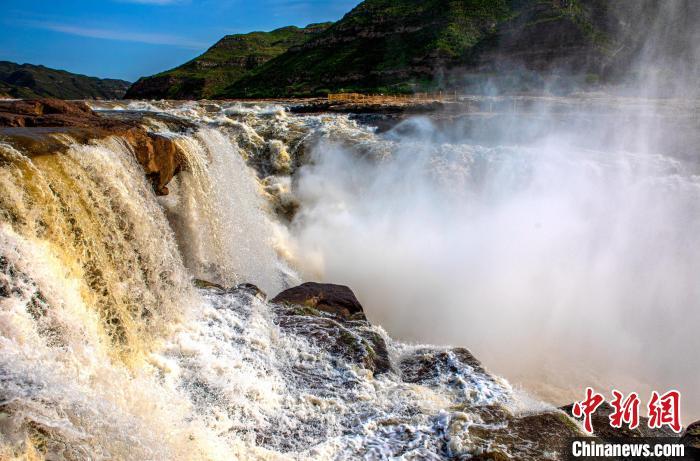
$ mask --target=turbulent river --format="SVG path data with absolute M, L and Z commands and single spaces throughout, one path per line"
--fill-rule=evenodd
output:
M 469 112 L 412 117 L 381 131 L 378 117 L 337 114 L 294 115 L 275 104 L 104 102 L 92 106 L 109 117 L 139 116 L 148 129 L 175 140 L 186 166 L 168 185 L 169 195 L 156 197 L 127 143 L 116 136 L 81 144 L 68 134 L 53 135 L 66 149 L 54 155 L 38 155 L 0 140 L 0 459 L 464 459 L 486 453 L 506 453 L 518 459 L 559 459 L 546 440 L 578 433 L 577 424 L 555 407 L 579 399 L 586 385 L 640 392 L 678 388 L 684 395 L 685 422 L 698 418 L 700 289 L 700 183 L 698 106 L 681 100 L 596 99 L 592 97 L 473 100 Z M 368 341 L 384 340 L 391 366 L 379 374 L 327 345 L 303 322 L 295 322 L 266 298 L 309 279 L 349 285 L 356 292 L 372 325 L 308 319 L 309 325 L 329 327 L 366 354 Z M 222 290 L 194 280 L 203 280 L 233 289 Z

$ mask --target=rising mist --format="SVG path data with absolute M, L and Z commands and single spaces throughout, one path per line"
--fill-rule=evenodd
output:
M 297 174 L 297 189 L 302 206 L 292 230 L 306 276 L 352 285 L 374 321 L 406 341 L 467 345 L 495 369 L 546 398 L 563 403 L 577 398 L 586 384 L 608 391 L 615 387 L 644 393 L 678 387 L 684 394 L 687 419 L 700 415 L 698 363 L 689 357 L 700 345 L 696 329 L 700 321 L 700 249 L 697 244 L 700 227 L 700 181 L 697 152 L 699 126 L 697 112 L 698 39 L 691 19 L 697 17 L 697 4 L 674 2 L 647 2 L 640 10 L 644 31 L 621 27 L 629 34 L 648 34 L 642 46 L 627 52 L 632 62 L 623 84 L 605 89 L 608 95 L 578 95 L 567 98 L 537 97 L 473 98 L 478 109 L 469 114 L 410 119 L 368 142 L 354 144 L 325 138 L 314 147 L 312 162 Z

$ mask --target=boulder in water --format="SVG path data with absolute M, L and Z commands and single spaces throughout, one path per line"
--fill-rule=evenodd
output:
M 284 303 L 309 307 L 336 315 L 346 320 L 366 320 L 363 309 L 361 305 L 350 288 L 343 285 L 309 282 L 298 286 L 285 290 L 271 300 L 275 303 Z
M 697 421 L 688 425 L 680 440 L 685 446 L 695 451 L 692 453 L 700 455 L 700 421 Z
M 267 300 L 267 294 L 254 284 L 248 283 L 243 283 L 236 286 L 233 290 L 235 291 L 244 292 L 263 301 Z
M 143 168 L 157 195 L 167 195 L 169 192 L 166 186 L 172 179 L 182 169 L 181 157 L 177 144 L 167 137 L 153 133 L 144 133 L 140 131 L 131 130 L 125 137 L 129 140 L 134 150 L 137 159 Z
M 198 289 L 209 290 L 215 293 L 220 294 L 243 292 L 264 302 L 267 298 L 267 294 L 255 285 L 250 283 L 243 283 L 231 288 L 226 288 L 220 284 L 201 279 L 195 279 L 192 280 L 193 285 Z
M 361 305 L 350 288 L 346 286 L 308 282 L 281 292 L 271 302 L 278 304 L 277 313 L 279 325 L 286 330 L 305 337 L 320 348 L 336 356 L 379 374 L 391 371 L 391 365 L 387 346 L 383 337 L 373 329 L 366 319 Z
M 421 384 L 425 384 L 442 376 L 458 373 L 463 373 L 470 368 L 472 372 L 487 376 L 488 374 L 479 361 L 472 355 L 470 351 L 464 348 L 453 348 L 449 350 L 438 350 L 426 348 L 416 350 L 413 354 L 401 360 L 399 367 L 401 371 L 404 382 Z
M 206 280 L 200 279 L 193 279 L 193 284 L 196 288 L 203 289 L 212 290 L 221 292 L 225 292 L 226 288 L 219 284 L 214 283 Z
M 356 321 L 345 323 L 330 315 L 326 316 L 300 315 L 298 311 L 284 308 L 277 312 L 278 318 L 277 322 L 283 330 L 305 338 L 317 347 L 338 358 L 340 362 L 349 362 L 378 374 L 384 373 L 391 370 L 391 365 L 386 344 L 383 338 L 371 329 L 367 321 Z

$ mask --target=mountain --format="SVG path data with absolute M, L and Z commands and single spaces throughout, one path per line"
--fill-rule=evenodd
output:
M 289 49 L 299 45 L 328 28 L 331 23 L 310 24 L 305 29 L 292 26 L 282 28 L 269 32 L 256 32 L 226 36 L 198 57 L 178 67 L 153 76 L 139 79 L 127 92 L 125 98 L 178 99 L 198 99 L 215 97 L 227 87 L 251 71 L 270 60 L 282 54 Z
M 622 77 L 636 76 L 643 82 L 652 68 L 648 65 L 652 56 L 670 57 L 675 64 L 658 66 L 656 82 L 668 81 L 663 75 L 687 70 L 694 56 L 672 56 L 674 50 L 690 48 L 670 42 L 666 47 L 648 45 L 667 42 L 670 35 L 695 39 L 700 3 L 692 0 L 661 2 L 656 0 L 443 0 L 365 0 L 337 22 L 318 27 L 294 43 L 290 40 L 259 59 L 256 50 L 269 48 L 274 36 L 290 29 L 226 37 L 201 57 L 174 70 L 137 82 L 127 96 L 147 98 L 223 98 L 321 96 L 331 92 L 398 93 L 459 89 L 480 92 L 494 88 L 514 92 L 547 89 L 554 92 L 594 87 L 600 83 L 619 83 Z M 666 26 L 659 28 L 659 18 L 670 12 L 662 22 L 683 29 L 674 34 L 664 33 Z M 698 72 L 693 68 L 687 81 L 692 82 Z
M 509 76 L 525 84 L 531 72 L 550 71 L 596 73 L 603 69 L 611 52 L 609 26 L 605 19 L 606 2 L 587 0 L 366 0 L 326 31 L 298 48 L 283 54 L 227 88 L 220 97 L 311 95 L 332 91 L 401 92 L 422 91 L 448 87 L 464 86 L 464 77 L 472 74 L 498 76 L 507 68 Z
M 6 61 L 0 61 L 0 95 L 13 98 L 25 98 L 52 97 L 62 99 L 114 99 L 121 98 L 129 87 L 130 83 L 122 80 L 110 79 L 102 79 L 50 68 L 41 65 L 23 64 L 18 64 Z

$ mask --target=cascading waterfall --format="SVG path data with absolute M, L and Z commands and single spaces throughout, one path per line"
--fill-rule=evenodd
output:
M 5 144 L 1 145 L 0 206 L 2 221 L 0 242 L 2 326 L 0 376 L 2 387 L 2 442 L 0 457 L 49 453 L 62 459 L 109 458 L 177 458 L 190 446 L 197 453 L 199 442 L 185 443 L 198 428 L 188 423 L 187 406 L 157 383 L 147 364 L 148 354 L 185 314 L 183 307 L 195 301 L 170 228 L 131 152 L 121 140 L 113 138 L 87 145 L 72 145 L 63 153 L 31 158 Z
M 73 145 L 63 154 L 29 157 L 7 145 L 2 145 L 3 161 L 1 206 L 4 226 L 24 239 L 28 245 L 40 246 L 64 267 L 62 279 L 76 280 L 78 291 L 85 304 L 93 307 L 100 318 L 106 340 L 115 345 L 115 352 L 127 361 L 150 347 L 148 343 L 181 314 L 180 298 L 188 293 L 185 273 L 170 230 L 138 165 L 124 143 L 115 137 L 89 145 Z M 45 295 L 39 286 L 35 297 L 40 305 Z M 46 306 L 36 308 L 46 310 Z
M 1 143 L 2 167 L 0 171 L 0 271 L 2 342 L 0 372 L 2 412 L 0 458 L 16 456 L 41 459 L 45 453 L 64 459 L 222 459 L 235 453 L 239 439 L 220 440 L 214 428 L 219 423 L 193 412 L 191 395 L 202 380 L 172 376 L 173 365 L 153 352 L 171 349 L 167 342 L 180 327 L 208 319 L 211 312 L 201 313 L 199 305 L 211 305 L 192 289 L 189 277 L 203 273 L 223 283 L 253 280 L 272 291 L 283 287 L 278 269 L 256 184 L 231 141 L 213 130 L 204 130 L 195 136 L 178 139 L 187 161 L 187 169 L 173 185 L 174 193 L 159 204 L 127 144 L 117 136 L 81 146 L 65 135 L 57 135 L 67 145 L 64 152 L 36 157 Z M 192 353 L 181 343 L 173 346 L 179 359 Z M 254 444 L 238 454 L 255 454 Z M 202 348 L 217 346 L 213 337 Z M 259 381 L 250 380 L 247 388 L 259 386 Z M 183 263 L 179 248 L 190 267 L 190 272 Z
M 253 174 L 243 160 L 235 143 L 222 132 L 209 128 L 200 130 L 194 137 L 182 137 L 176 140 L 185 156 L 188 168 L 172 182 L 172 194 L 161 199 L 180 242 L 181 251 L 186 264 L 197 277 L 229 286 L 252 280 L 264 289 L 274 293 L 284 288 L 284 282 L 273 247 L 270 223 L 261 210 L 265 207 Z
M 683 263 L 692 270 L 699 259 L 694 251 L 681 257 L 681 248 L 666 242 L 658 271 L 630 257 L 645 241 L 680 235 L 688 242 L 699 223 L 689 218 L 683 231 L 672 230 L 682 215 L 696 216 L 697 178 L 687 163 L 663 156 L 616 151 L 612 159 L 604 151 L 552 142 L 525 146 L 467 142 L 459 129 L 452 133 L 417 119 L 382 135 L 346 116 L 289 116 L 276 107 L 182 103 L 157 103 L 123 109 L 161 111 L 197 123 L 188 133 L 169 133 L 166 122 L 146 121 L 150 128 L 174 139 L 186 165 L 168 185 L 169 195 L 156 198 L 127 144 L 117 136 L 81 145 L 64 135 L 65 151 L 40 156 L 0 143 L 0 459 L 338 459 L 442 459 L 498 451 L 523 459 L 543 459 L 541 424 L 567 434 L 576 423 L 485 371 L 466 351 L 405 344 L 391 340 L 380 327 L 306 316 L 267 302 L 263 294 L 242 283 L 252 282 L 272 294 L 303 279 L 319 278 L 353 286 L 369 314 L 401 337 L 481 347 L 497 363 L 500 338 L 488 334 L 515 322 L 530 327 L 525 311 L 503 311 L 499 279 L 528 301 L 533 316 L 557 313 L 520 337 L 545 332 L 559 320 L 585 318 L 584 300 L 577 300 L 578 312 L 567 312 L 559 291 L 551 290 L 538 299 L 531 290 L 551 269 L 537 258 L 549 251 L 562 258 L 570 230 L 583 250 L 605 246 L 595 233 L 614 217 L 618 232 L 644 221 L 649 212 L 666 223 L 650 225 L 626 248 L 617 247 L 588 281 L 598 288 L 620 268 L 658 275 Z M 393 368 L 380 375 L 337 351 L 346 349 L 367 359 L 367 338 L 384 341 Z M 681 306 L 694 293 L 681 276 L 660 292 L 677 314 L 691 315 Z M 615 288 L 588 298 L 611 310 L 610 298 L 642 300 Z M 592 252 L 581 251 L 568 268 L 585 270 Z M 199 278 L 231 288 L 193 289 L 191 278 Z M 456 328 L 415 329 L 441 321 L 438 311 Z M 662 359 L 689 340 L 683 335 L 672 348 L 658 349 Z M 675 380 L 685 380 L 687 370 L 676 370 Z M 563 329 L 575 343 L 576 329 Z M 509 232 L 527 222 L 514 239 Z M 619 279 L 627 290 L 635 279 Z M 631 313 L 623 308 L 610 317 Z M 118 103 L 101 103 L 114 110 Z M 560 212 L 565 221 L 551 219 Z
M 470 399 L 507 403 L 508 386 L 487 376 L 471 376 L 470 391 L 444 383 L 446 395 L 436 400 L 435 391 L 388 379 L 374 380 L 368 372 L 338 358 L 303 335 L 281 330 L 269 305 L 257 295 L 243 291 L 222 295 L 192 289 L 190 276 L 212 277 L 225 285 L 249 280 L 276 291 L 296 277 L 274 254 L 270 224 L 254 173 L 246 166 L 227 132 L 206 128 L 176 139 L 188 165 L 172 184 L 169 197 L 156 198 L 126 143 L 116 136 L 82 146 L 61 134 L 66 151 L 36 157 L 3 143 L 0 179 L 2 224 L 0 228 L 0 324 L 2 328 L 0 370 L 0 457 L 6 459 L 283 459 L 331 458 L 363 453 L 369 443 L 378 456 L 386 452 L 397 434 L 387 424 L 365 426 L 361 418 L 392 421 L 395 416 L 418 431 L 411 436 L 417 456 L 442 449 L 442 438 L 432 439 L 437 427 L 449 427 L 449 418 L 434 419 L 440 404 L 468 393 Z M 389 342 L 394 356 L 413 349 Z M 347 391 L 340 397 L 329 391 L 342 387 Z M 343 436 L 347 427 L 354 427 L 355 436 Z

